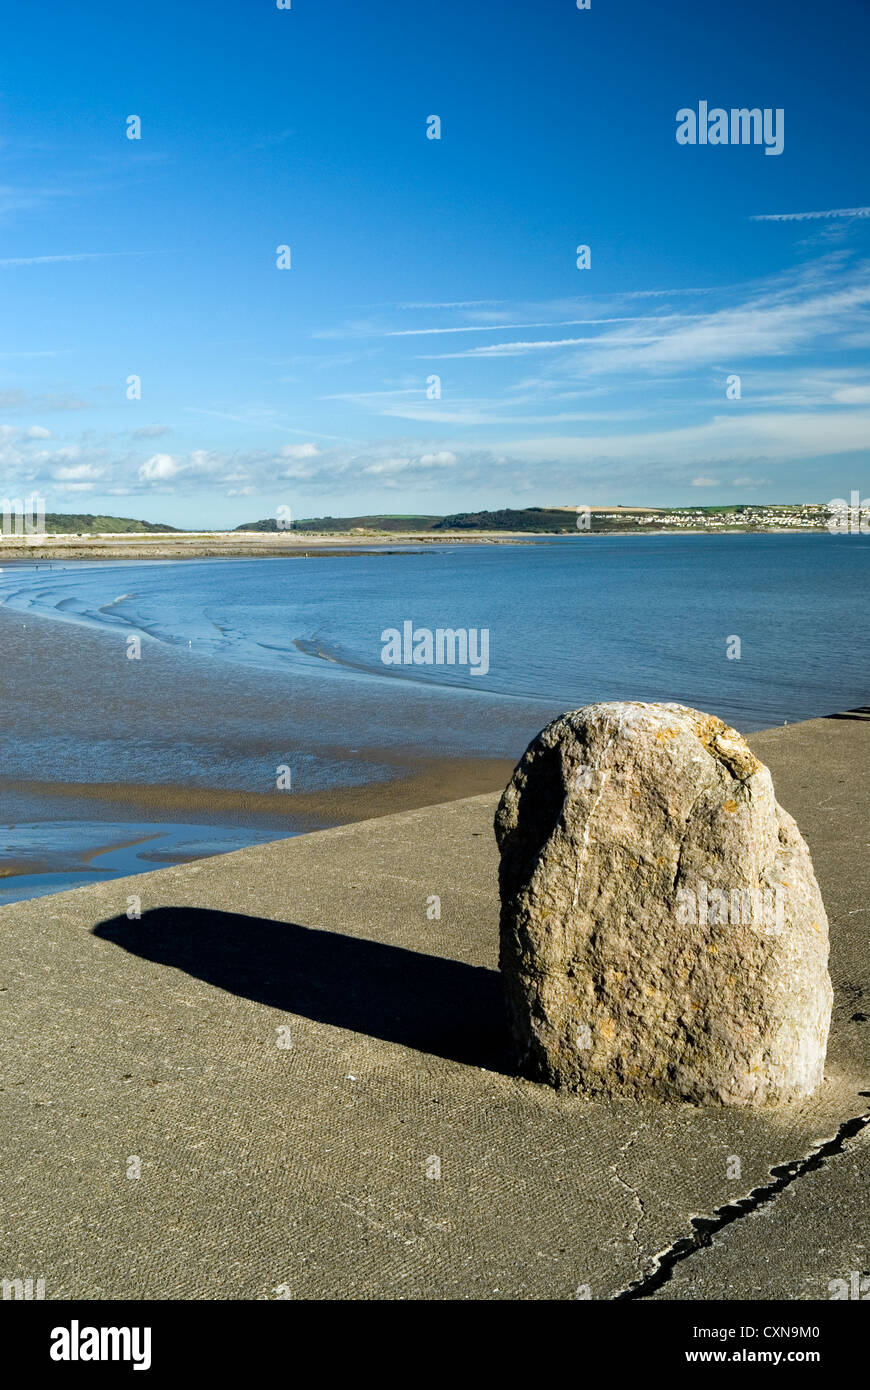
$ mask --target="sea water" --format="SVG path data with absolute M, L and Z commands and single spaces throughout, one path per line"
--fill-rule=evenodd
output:
M 48 764 L 56 781 L 104 780 L 274 791 L 275 764 L 295 768 L 294 786 L 315 790 L 395 776 L 399 749 L 437 756 L 519 756 L 534 733 L 559 712 L 596 700 L 677 701 L 718 715 L 745 732 L 868 704 L 870 676 L 866 607 L 870 538 L 822 534 L 575 536 L 527 544 L 386 546 L 351 555 L 167 562 L 32 562 L 0 571 L 0 609 L 20 634 L 2 662 L 13 688 L 16 663 L 27 662 L 26 628 L 55 632 L 64 657 L 48 677 L 53 718 L 28 722 L 7 693 L 7 712 L 20 726 L 7 743 L 5 770 L 9 778 L 39 778 Z M 99 660 L 92 658 L 94 721 L 68 683 L 76 648 L 74 628 L 98 638 Z M 186 690 L 186 723 L 174 706 L 173 672 L 186 679 L 195 671 L 201 708 Z M 487 662 L 459 660 L 471 634 L 480 650 L 485 633 Z M 384 660 L 391 632 L 402 636 L 399 659 Z M 6 827 L 11 854 L 16 836 Z

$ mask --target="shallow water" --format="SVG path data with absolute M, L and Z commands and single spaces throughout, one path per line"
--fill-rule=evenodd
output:
M 745 732 L 868 703 L 870 664 L 865 617 L 870 538 L 796 534 L 573 537 L 530 545 L 440 546 L 338 557 L 15 564 L 0 571 L 0 601 L 5 633 L 3 692 L 7 722 L 5 777 L 39 784 L 14 809 L 20 825 L 3 833 L 14 850 L 23 822 L 51 821 L 58 854 L 67 852 L 60 807 L 49 810 L 53 786 L 104 782 L 224 789 L 259 797 L 274 791 L 277 766 L 292 766 L 293 788 L 310 792 L 389 779 L 413 756 L 518 756 L 543 723 L 566 709 L 607 699 L 673 700 L 717 714 Z M 488 633 L 488 666 L 383 663 L 384 631 L 466 629 Z M 225 849 L 247 844 L 241 817 L 199 810 L 196 818 Z M 101 830 L 111 823 L 117 840 L 128 838 L 133 818 L 112 821 L 107 807 Z M 142 644 L 138 660 L 127 659 L 132 639 Z M 291 832 L 285 816 L 271 834 Z M 167 813 L 156 808 L 151 828 Z
M 0 905 L 20 900 L 60 892 L 94 882 L 110 880 L 161 868 L 194 858 L 206 857 L 275 839 L 274 833 L 230 827 L 222 831 L 218 826 L 140 822 L 96 822 L 78 821 L 48 821 L 0 826 Z
M 472 696 L 491 694 L 562 705 L 618 697 L 674 699 L 711 708 L 744 730 L 830 711 L 866 694 L 868 659 L 861 605 L 867 584 L 870 543 L 867 538 L 801 535 L 577 537 L 529 545 L 439 547 L 337 558 L 74 563 L 7 568 L 0 576 L 0 603 L 13 612 L 91 626 L 125 639 L 130 634 L 252 669 L 316 673 L 324 681 L 344 681 L 352 708 L 352 682 L 362 678 L 457 686 Z M 415 628 L 488 629 L 491 663 L 485 676 L 457 666 L 383 665 L 381 633 L 410 619 Z M 726 660 L 726 638 L 741 638 L 741 660 Z

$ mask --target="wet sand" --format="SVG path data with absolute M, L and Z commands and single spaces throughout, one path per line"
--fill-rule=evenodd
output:
M 359 785 L 341 786 L 315 791 L 257 793 L 228 788 L 104 781 L 59 783 L 26 779 L 0 778 L 0 795 L 21 795 L 42 803 L 54 802 L 56 815 L 61 815 L 65 804 L 78 817 L 96 819 L 110 812 L 113 820 L 140 820 L 145 816 L 175 820 L 181 817 L 221 816 L 225 823 L 259 824 L 296 831 L 308 831 L 380 817 L 502 789 L 513 771 L 514 759 L 446 758 L 419 761 L 409 749 L 405 759 L 397 762 L 395 779 Z
M 461 744 L 452 743 L 457 701 L 434 691 L 327 680 L 298 671 L 254 671 L 151 642 L 138 662 L 126 660 L 123 635 L 27 615 L 26 620 L 0 607 L 0 686 L 6 737 L 0 788 L 0 828 L 6 826 L 1 876 L 11 892 L 15 880 L 76 871 L 111 845 L 113 853 L 142 826 L 198 825 L 203 855 L 209 853 L 208 826 L 218 853 L 227 850 L 227 832 L 239 831 L 238 846 L 251 842 L 244 832 L 267 832 L 271 838 L 365 820 L 502 789 L 515 762 L 495 746 L 476 757 L 463 756 Z M 541 723 L 516 713 L 511 746 L 524 747 Z M 293 770 L 289 790 L 276 789 L 276 767 L 285 763 Z M 369 744 L 349 742 L 348 729 L 365 729 Z M 166 862 L 183 862 L 189 857 L 181 847 Z M 52 827 L 34 841 L 32 828 Z M 354 700 L 354 717 L 348 717 L 347 700 Z M 498 737 L 507 721 L 498 718 Z

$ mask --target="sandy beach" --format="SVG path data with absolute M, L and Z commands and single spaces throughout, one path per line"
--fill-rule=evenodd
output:
M 396 554 L 415 546 L 516 544 L 540 541 L 541 535 L 527 532 L 388 532 L 354 535 L 346 532 L 337 534 L 288 532 L 187 532 L 176 534 L 143 534 L 131 533 L 84 536 L 72 534 L 47 534 L 22 537 L 11 535 L 0 536 L 0 563 L 24 560 L 37 563 L 59 560 L 77 560 L 251 558 L 259 556 L 311 558 L 323 555 L 355 555 L 363 552 Z

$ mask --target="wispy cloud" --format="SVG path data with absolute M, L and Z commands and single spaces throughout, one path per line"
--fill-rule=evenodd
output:
M 588 344 L 602 344 L 603 339 L 595 334 L 584 337 L 549 340 L 539 340 L 517 341 L 480 346 L 455 353 L 420 355 L 426 360 L 443 360 L 467 358 L 510 357 Z M 633 343 L 659 341 L 661 334 L 654 337 L 633 337 Z
M 153 254 L 146 251 L 117 251 L 113 252 L 75 253 L 69 253 L 39 256 L 6 258 L 0 259 L 0 268 L 13 268 L 56 263 L 92 261 L 115 257 L 141 256 Z
M 554 322 L 493 323 L 445 327 L 429 327 L 386 331 L 384 337 L 399 337 L 465 333 L 514 331 L 524 329 L 561 327 L 565 326 L 602 325 L 618 322 L 636 322 L 644 316 L 614 316 L 602 318 L 589 318 L 558 320 Z
M 605 435 L 504 441 L 502 448 L 518 458 L 532 460 L 550 457 L 567 464 L 601 464 L 615 460 L 636 463 L 673 465 L 674 460 L 684 460 L 688 466 L 733 464 L 737 462 L 786 461 L 866 451 L 870 430 L 870 411 L 846 410 L 834 412 L 728 412 L 703 423 L 677 428 Z
M 426 356 L 428 360 L 499 358 L 580 349 L 575 354 L 566 353 L 561 369 L 567 374 L 661 373 L 730 362 L 737 371 L 741 365 L 833 344 L 866 325 L 866 313 L 870 303 L 870 262 L 860 263 L 850 269 L 834 258 L 789 277 L 783 277 L 742 297 L 742 302 L 701 313 L 649 316 L 627 322 L 608 331 L 564 339 L 514 340 L 464 349 L 460 352 Z
M 870 261 L 840 250 L 763 280 L 682 292 L 656 289 L 499 305 L 497 323 L 472 300 L 440 315 L 428 307 L 350 325 L 351 335 L 372 338 L 354 355 L 293 355 L 300 341 L 286 334 L 258 346 L 253 386 L 210 383 L 174 418 L 172 452 L 157 453 L 170 426 L 115 419 L 102 401 L 107 433 L 82 429 L 75 439 L 54 440 L 36 410 L 82 408 L 41 383 L 36 392 L 8 389 L 0 398 L 21 423 L 0 430 L 0 464 L 14 481 L 14 496 L 29 482 L 50 496 L 53 489 L 91 489 L 100 496 L 259 497 L 264 516 L 280 501 L 307 499 L 358 499 L 365 491 L 397 498 L 431 493 L 433 511 L 453 509 L 458 494 L 515 498 L 569 495 L 579 482 L 608 491 L 619 485 L 627 496 L 671 488 L 686 498 L 764 490 L 824 475 L 838 455 L 851 473 L 870 439 L 870 370 L 855 351 L 870 341 Z M 726 403 L 726 374 L 742 374 L 743 398 Z M 819 497 L 848 492 L 849 480 L 819 486 Z M 288 362 L 299 371 L 299 386 L 289 390 L 281 375 Z M 580 325 L 583 335 L 545 330 Z
M 753 215 L 749 220 L 765 222 L 794 222 L 838 218 L 865 218 L 870 217 L 870 207 L 860 207 L 848 209 L 837 209 L 791 213 L 767 214 Z
M 25 350 L 9 351 L 0 352 L 0 358 L 7 359 L 49 358 L 68 354 L 70 349 L 57 349 L 55 350 L 49 350 L 29 351 Z
M 132 439 L 149 439 L 164 436 L 172 432 L 171 427 L 167 425 L 155 424 L 135 428 L 132 432 Z
M 273 419 L 270 412 L 249 412 L 240 414 L 196 407 L 185 407 L 191 413 L 222 418 L 250 426 L 268 427 L 279 432 L 324 439 L 337 442 L 354 443 L 354 441 L 346 439 L 342 436 L 323 434 L 313 430 L 286 426 Z
M 0 409 L 11 410 L 77 411 L 91 408 L 88 403 L 75 396 L 50 393 L 33 394 L 17 389 L 0 391 Z
M 496 299 L 438 302 L 407 302 L 386 306 L 402 310 L 412 311 L 417 310 L 449 310 L 473 308 L 503 304 L 507 301 Z M 369 306 L 373 307 L 384 307 L 382 306 Z

